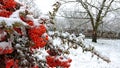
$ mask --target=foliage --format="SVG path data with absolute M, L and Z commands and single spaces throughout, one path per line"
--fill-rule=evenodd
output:
M 69 58 L 65 58 L 62 56 L 62 52 L 60 52 L 53 46 L 50 45 L 49 41 L 49 37 L 46 32 L 47 31 L 46 27 L 44 23 L 45 23 L 44 19 L 41 19 L 42 22 L 37 22 L 37 23 L 33 20 L 35 20 L 32 15 L 27 8 L 22 9 L 22 11 L 20 11 L 20 10 L 22 6 L 18 3 L 13 0 L 1 0 L 0 3 L 0 19 L 4 19 L 2 20 L 0 20 L 0 62 L 0 67 L 3 68 L 12 68 L 10 67 L 17 68 L 36 68 L 57 67 L 69 67 L 72 60 Z M 18 17 L 10 17 L 17 12 L 18 16 Z M 18 19 L 18 18 L 22 21 L 15 21 L 12 19 Z M 39 57 L 37 56 L 41 56 L 43 57 L 42 59 L 38 59 Z M 31 14 L 32 19 L 29 17 Z M 40 53 L 39 55 L 35 56 L 38 53 Z M 11 21 L 6 21 L 9 19 Z M 39 49 L 41 51 L 39 52 L 38 51 Z M 55 52 L 56 50 L 59 52 Z M 44 51 L 43 53 L 40 52 Z M 47 55 L 44 54 L 47 53 Z M 10 22 L 12 21 L 13 23 Z M 11 24 L 13 25 L 8 25 Z M 52 52 L 53 54 L 51 54 Z M 53 53 L 57 53 L 55 54 Z

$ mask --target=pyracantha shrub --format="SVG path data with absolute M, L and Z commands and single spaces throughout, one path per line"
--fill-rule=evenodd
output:
M 0 68 L 42 68 L 59 67 L 67 68 L 69 67 L 72 60 L 63 56 L 61 50 L 55 49 L 55 47 L 50 44 L 48 44 L 49 40 L 49 36 L 47 34 L 47 30 L 45 24 L 45 19 L 39 19 L 42 21 L 36 23 L 34 18 L 29 18 L 30 14 L 28 9 L 26 8 L 23 9 L 22 6 L 18 3 L 13 0 L 0 0 L 0 35 Z M 12 17 L 11 15 L 15 16 L 14 15 L 14 12 L 15 13 L 19 15 L 16 17 Z M 37 56 L 35 56 L 37 51 L 37 53 L 39 53 L 38 50 L 40 50 L 40 54 Z M 42 59 L 38 59 L 38 56 L 43 56 L 43 58 Z M 16 19 L 18 20 L 19 18 L 19 21 L 16 21 Z M 43 49 L 45 51 L 42 53 Z M 48 55 L 43 55 L 46 53 Z M 11 21 L 6 21 L 9 20 Z M 20 9 L 22 8 L 22 10 Z M 1 20 L 2 19 L 4 20 Z

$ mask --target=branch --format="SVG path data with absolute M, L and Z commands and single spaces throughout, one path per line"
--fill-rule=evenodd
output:
M 88 5 L 81 0 L 80 1 L 80 2 L 83 7 L 87 12 L 90 17 L 91 22 L 92 26 L 93 28 L 94 26 L 94 19 L 89 9 L 88 10 Z
M 104 61 L 108 63 L 112 61 L 107 57 L 102 55 L 97 51 L 97 49 L 96 51 L 94 47 L 90 45 L 88 48 L 83 42 L 83 37 L 82 36 L 76 37 L 72 39 L 70 39 L 71 36 L 70 35 L 66 36 L 63 36 L 62 33 L 60 34 L 53 33 L 55 34 L 51 35 L 51 37 L 60 37 L 60 40 L 61 38 L 62 42 L 66 42 L 63 40 L 67 40 L 68 42 L 66 43 L 70 43 L 73 44 L 78 45 L 82 48 L 83 52 L 86 51 L 88 51 L 100 58 Z M 69 45 L 67 50 L 68 50 L 72 47 L 74 46 L 71 46 L 68 44 Z M 57 35 L 58 36 L 56 36 L 56 35 Z M 79 40 L 76 40 L 77 39 Z
M 103 0 L 101 7 L 96 17 L 96 22 L 99 22 L 100 20 L 101 15 L 105 5 L 106 0 Z
M 55 16 L 58 17 L 62 17 L 70 19 L 91 19 L 87 17 L 86 18 L 82 17 L 74 17 L 62 16 Z
M 105 17 L 107 14 L 110 7 L 114 0 L 112 0 L 108 6 L 103 17 Z
M 98 11 L 99 9 L 99 8 L 87 2 L 88 5 L 97 9 Z
M 107 11 L 109 12 L 119 10 L 120 10 L 120 7 L 110 10 Z
M 75 43 L 80 46 L 83 50 L 84 51 L 88 51 L 100 58 L 104 61 L 108 62 L 107 63 L 111 62 L 111 60 L 109 58 L 102 55 L 96 50 L 95 49 L 94 47 L 90 45 L 89 47 L 85 47 L 87 46 L 83 44 L 83 42 L 78 41 L 80 42 L 74 42 L 73 40 L 69 40 L 70 42 Z
M 61 0 L 59 1 L 65 2 L 61 4 L 63 4 L 75 2 L 78 2 L 76 1 L 68 1 L 64 0 L 66 1 Z
M 86 47 L 83 43 L 76 43 L 82 47 L 83 51 L 89 51 L 93 54 L 102 59 L 102 60 L 107 62 L 108 63 L 112 61 L 109 59 L 109 58 L 102 55 L 96 50 L 95 49 L 94 47 L 90 45 L 90 47 Z
M 78 27 L 79 27 L 90 22 L 90 20 L 87 21 L 77 26 Z
M 62 17 L 70 19 L 90 19 L 88 16 L 87 12 L 79 11 L 68 11 L 64 10 L 66 11 L 62 11 L 57 15 L 55 16 L 58 17 Z

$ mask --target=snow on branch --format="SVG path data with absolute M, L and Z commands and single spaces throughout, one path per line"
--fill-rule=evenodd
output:
M 22 25 L 28 25 L 19 18 L 8 18 L 0 17 L 0 24 L 6 24 L 8 26 L 12 26 L 14 24 L 18 23 Z
M 89 51 L 93 54 L 97 56 L 99 58 L 100 58 L 108 63 L 112 61 L 108 58 L 109 57 L 104 56 L 97 51 L 94 47 L 90 45 L 91 46 L 87 47 L 81 42 L 76 42 L 78 43 L 74 42 L 79 45 L 80 45 L 80 46 L 83 50 L 84 51 Z M 72 40 L 71 39 L 71 41 L 72 41 Z
M 48 33 L 51 37 L 56 38 L 54 37 L 59 37 L 60 40 L 59 40 L 62 44 L 59 45 L 65 44 L 65 41 L 68 45 L 68 48 L 65 50 L 69 50 L 71 48 L 77 48 L 78 45 L 79 46 L 82 48 L 83 52 L 85 51 L 89 52 L 88 51 L 92 53 L 92 55 L 96 55 L 97 57 L 102 59 L 104 61 L 108 63 L 112 61 L 107 57 L 99 53 L 100 52 L 96 50 L 93 46 L 89 45 L 89 46 L 84 43 L 84 40 L 85 36 L 81 34 L 80 33 L 78 37 L 73 34 L 70 34 L 66 32 L 67 33 L 56 32 L 52 32 L 54 33 Z M 57 44 L 60 42 L 56 42 Z M 76 45 L 77 45 L 77 46 L 73 46 Z

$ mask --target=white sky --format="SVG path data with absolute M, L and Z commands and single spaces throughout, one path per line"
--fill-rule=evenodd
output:
M 40 9 L 42 13 L 46 14 L 48 11 L 52 10 L 52 6 L 55 2 L 55 0 L 35 0 L 35 2 Z

